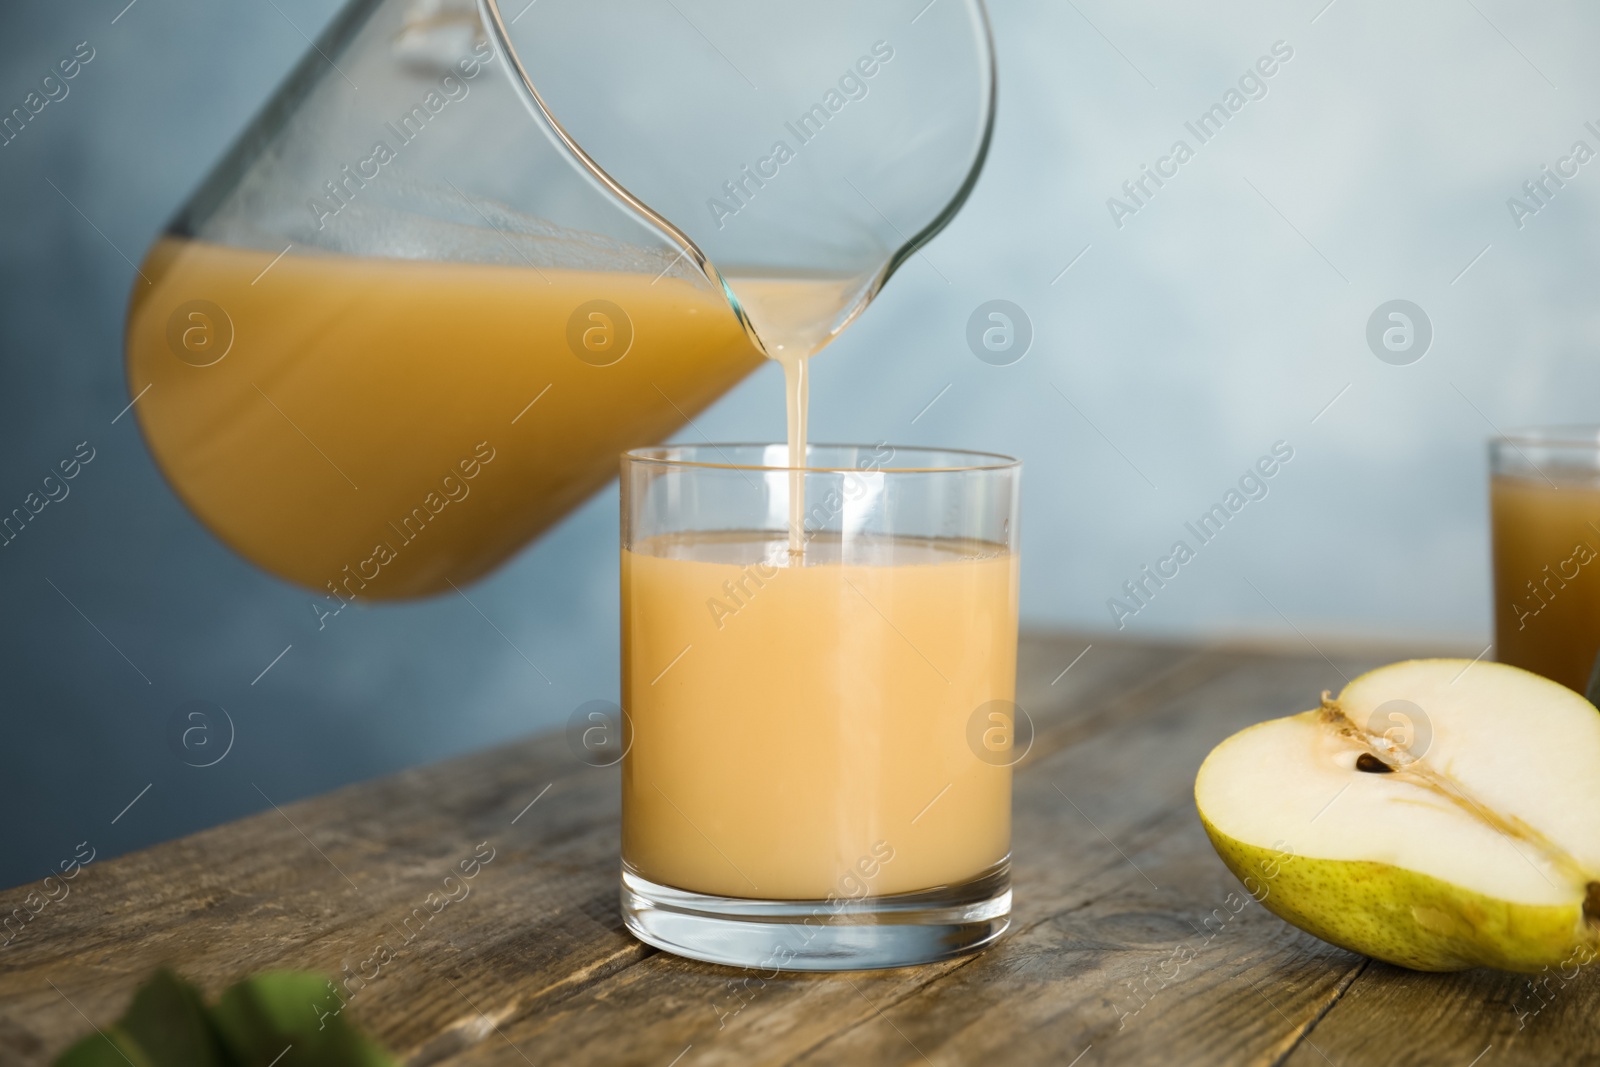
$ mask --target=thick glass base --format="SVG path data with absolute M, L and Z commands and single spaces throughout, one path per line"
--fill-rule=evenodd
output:
M 1009 926 L 1011 895 L 1008 857 L 964 883 L 897 895 L 836 900 L 784 901 L 721 897 L 690 892 L 650 882 L 624 863 L 621 887 L 623 917 L 630 932 L 640 940 L 678 955 L 713 963 L 765 970 L 830 971 L 887 968 L 932 962 L 974 951 L 997 939 Z

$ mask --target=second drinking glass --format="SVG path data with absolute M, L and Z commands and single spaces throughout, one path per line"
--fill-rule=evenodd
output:
M 1600 426 L 1556 426 L 1514 432 L 1490 441 L 1491 485 L 1490 491 L 1494 572 L 1496 653 L 1498 661 L 1529 669 L 1582 693 L 1600 679 L 1600 477 Z

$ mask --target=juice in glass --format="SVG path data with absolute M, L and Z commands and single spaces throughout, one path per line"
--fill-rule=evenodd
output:
M 1587 691 L 1600 647 L 1600 438 L 1582 428 L 1555 428 L 1493 442 L 1490 500 L 1494 565 L 1496 658 L 1536 672 L 1580 692 Z
M 622 553 L 623 677 L 634 742 L 624 781 L 625 861 L 652 881 L 708 894 L 798 900 L 825 898 L 849 878 L 863 879 L 875 894 L 895 894 L 966 881 L 1003 860 L 1009 851 L 1011 769 L 976 760 L 966 741 L 967 719 L 985 702 L 1014 698 L 1017 558 L 996 544 L 909 538 L 852 543 L 846 562 L 837 537 L 811 539 L 803 566 L 789 554 L 785 538 L 734 532 L 645 539 Z

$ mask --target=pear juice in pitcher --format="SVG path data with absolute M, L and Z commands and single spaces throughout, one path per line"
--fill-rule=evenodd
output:
M 128 375 L 147 443 L 179 495 L 226 543 L 277 575 L 343 598 L 426 595 L 475 579 L 614 477 L 618 452 L 668 435 L 764 360 L 720 294 L 679 277 L 291 252 L 283 256 L 171 237 L 155 245 L 143 268 L 153 285 L 137 284 L 127 332 Z

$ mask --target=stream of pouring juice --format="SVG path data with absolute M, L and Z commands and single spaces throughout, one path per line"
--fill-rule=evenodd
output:
M 1600 646 L 1600 479 L 1556 474 L 1553 485 L 1540 478 L 1497 475 L 1491 479 L 1491 512 L 1496 613 L 1496 654 L 1497 660 L 1530 670 L 1584 693 Z
M 675 277 L 484 264 L 268 252 L 167 237 L 153 247 L 135 289 L 127 336 L 128 377 L 148 446 L 177 493 L 224 542 L 271 572 L 342 601 L 445 593 L 489 570 L 615 477 L 619 452 L 663 439 L 764 361 L 719 291 Z M 774 282 L 768 297 L 776 300 L 804 284 Z M 584 311 L 596 299 L 623 310 L 625 324 L 607 309 Z M 574 348 L 593 342 L 603 350 L 586 360 Z
M 733 270 L 728 279 L 752 319 L 768 356 L 780 364 L 784 374 L 789 476 L 789 552 L 798 558 L 804 555 L 803 520 L 809 390 L 809 359 L 836 334 L 841 313 L 860 299 L 861 279 L 808 275 L 777 277 L 749 275 Z
M 1008 855 L 1011 769 L 976 759 L 968 741 L 969 717 L 986 702 L 1014 698 L 1018 562 L 1002 545 L 967 541 L 814 534 L 802 561 L 791 554 L 784 534 L 734 531 L 649 538 L 622 551 L 623 687 L 634 734 L 624 765 L 624 859 L 637 873 L 659 884 L 714 895 L 799 901 L 898 893 L 967 881 Z

